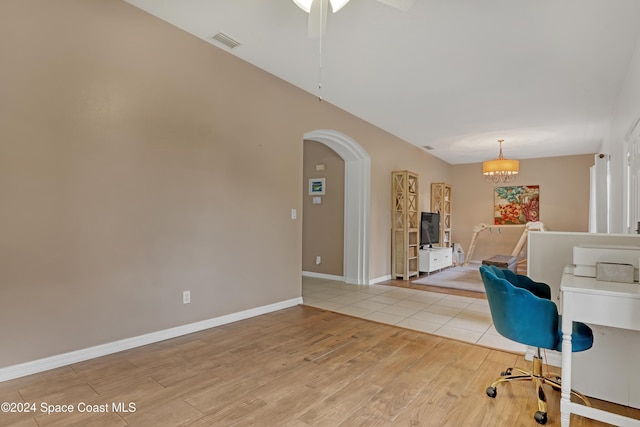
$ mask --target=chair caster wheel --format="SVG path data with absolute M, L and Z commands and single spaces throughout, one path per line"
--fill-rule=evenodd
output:
M 497 390 L 496 387 L 491 387 L 491 386 L 486 389 L 486 393 L 489 397 L 494 398 L 495 398 L 497 394 Z
M 539 411 L 538 411 L 534 414 L 534 418 L 537 423 L 542 424 L 546 424 L 547 422 L 547 413 Z
M 508 376 L 512 374 L 512 368 L 511 370 L 510 368 L 502 372 L 501 373 L 500 375 L 503 376 Z

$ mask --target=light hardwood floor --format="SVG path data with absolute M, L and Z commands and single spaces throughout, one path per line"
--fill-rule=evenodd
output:
M 239 425 L 276 426 L 530 426 L 537 425 L 532 417 L 537 405 L 531 383 L 513 383 L 499 388 L 497 399 L 485 396 L 485 388 L 507 365 L 530 366 L 521 356 L 304 306 L 298 306 L 269 314 L 19 379 L 0 383 L 0 402 L 37 403 L 37 413 L 17 414 L 0 413 L 0 426 L 124 426 L 226 426 Z M 548 390 L 549 426 L 559 426 L 559 393 Z M 74 405 L 75 413 L 45 415 L 39 411 L 42 403 Z M 79 413 L 77 409 L 82 403 L 109 407 L 106 413 Z M 640 418 L 640 411 L 596 401 L 620 413 Z M 135 412 L 113 412 L 112 403 L 135 403 Z M 571 426 L 594 426 L 603 424 L 573 416 Z

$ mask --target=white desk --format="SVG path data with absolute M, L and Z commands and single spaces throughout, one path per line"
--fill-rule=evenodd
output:
M 593 278 L 574 276 L 572 272 L 572 266 L 567 266 L 563 275 L 560 288 L 562 295 L 562 330 L 563 334 L 562 349 L 562 378 L 561 423 L 562 427 L 568 427 L 570 423 L 570 414 L 573 413 L 619 426 L 640 426 L 640 420 L 633 419 L 586 406 L 575 402 L 570 402 L 572 352 L 571 345 L 572 322 L 577 321 L 623 329 L 640 330 L 640 285 L 636 283 L 601 282 Z

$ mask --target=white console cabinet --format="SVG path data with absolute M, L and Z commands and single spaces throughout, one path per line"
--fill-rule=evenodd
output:
M 448 267 L 452 265 L 452 247 L 434 247 L 432 248 L 419 249 L 419 271 L 428 273 Z

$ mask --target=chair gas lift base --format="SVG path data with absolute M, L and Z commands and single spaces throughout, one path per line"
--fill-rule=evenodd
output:
M 560 351 L 562 343 L 561 318 L 554 302 L 550 300 L 550 289 L 547 284 L 536 282 L 524 275 L 517 274 L 508 269 L 501 269 L 494 265 L 481 265 L 480 271 L 486 292 L 492 319 L 496 330 L 503 336 L 513 341 L 537 348 L 537 352 L 533 360 L 533 371 L 528 371 L 517 368 L 509 368 L 487 388 L 486 392 L 489 397 L 495 398 L 497 394 L 496 386 L 502 382 L 517 381 L 531 381 L 535 383 L 539 409 L 534 413 L 534 419 L 540 424 L 547 424 L 547 404 L 543 385 L 547 384 L 558 391 L 562 388 L 560 376 L 555 374 L 546 376 L 542 374 L 542 359 L 540 353 L 541 348 Z M 593 346 L 593 332 L 587 325 L 580 322 L 572 322 L 572 334 L 571 352 L 577 352 L 587 350 Z M 588 398 L 571 389 L 571 393 L 583 401 L 585 405 L 590 406 Z
M 561 388 L 561 379 L 560 375 L 552 372 L 546 377 L 542 372 L 543 361 L 538 347 L 537 354 L 533 359 L 533 371 L 529 371 L 516 367 L 508 367 L 486 390 L 486 394 L 493 399 L 497 396 L 497 385 L 504 382 L 515 381 L 533 381 L 537 390 L 538 400 L 538 410 L 534 414 L 535 421 L 540 424 L 546 424 L 547 420 L 547 406 L 545 393 L 543 387 L 544 383 L 550 385 L 554 390 L 559 392 Z M 575 390 L 571 390 L 572 394 L 584 402 L 585 405 L 591 406 L 588 398 Z M 512 375 L 513 370 L 518 372 L 522 375 Z

